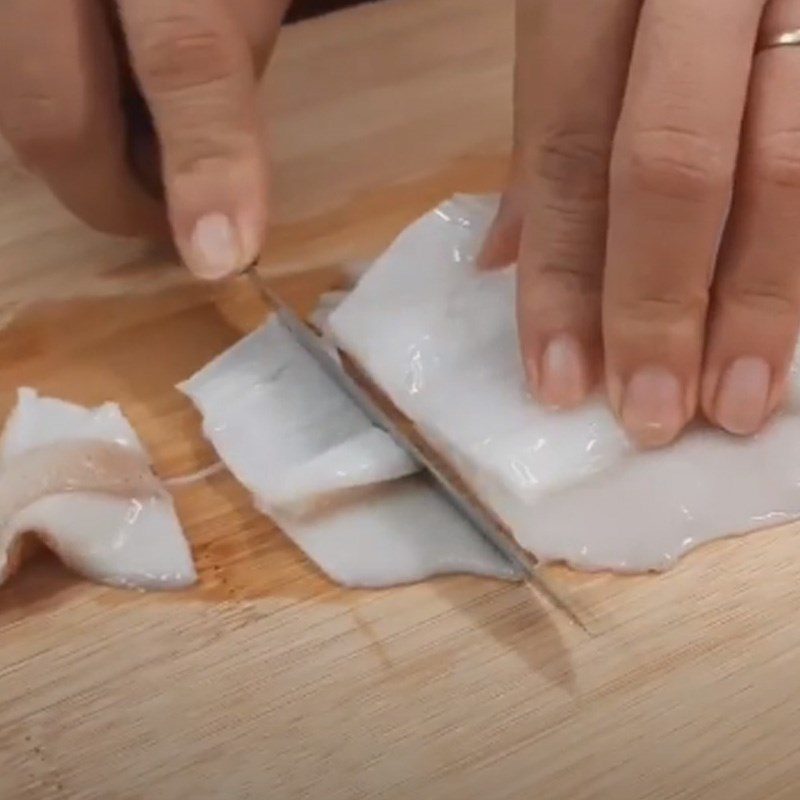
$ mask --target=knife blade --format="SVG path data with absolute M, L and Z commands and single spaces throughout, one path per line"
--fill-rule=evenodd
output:
M 501 533 L 496 522 L 489 514 L 462 492 L 436 463 L 408 437 L 404 430 L 375 401 L 369 394 L 339 363 L 326 349 L 321 338 L 268 284 L 253 266 L 245 272 L 253 286 L 265 302 L 273 308 L 279 321 L 295 340 L 331 379 L 377 427 L 386 432 L 435 483 L 443 496 L 451 505 L 492 548 L 508 563 L 516 579 L 524 581 L 538 590 L 582 628 L 588 630 L 576 613 L 537 571 L 537 560 L 515 542 Z

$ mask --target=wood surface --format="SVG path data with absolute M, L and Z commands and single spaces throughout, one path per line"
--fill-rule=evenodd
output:
M 354 800 L 358 798 L 632 800 L 797 798 L 800 794 L 800 542 L 796 529 L 760 534 L 707 547 L 664 576 L 624 578 L 552 570 L 550 578 L 593 622 L 590 636 L 523 587 L 461 576 L 383 592 L 345 591 L 326 581 L 252 505 L 232 479 L 222 476 L 179 492 L 176 499 L 201 572 L 199 588 L 171 595 L 129 593 L 88 585 L 44 557 L 31 563 L 0 593 L 0 796 L 1 800 L 182 798 Z M 264 99 L 272 121 L 275 160 L 275 227 L 267 260 L 300 307 L 339 279 L 337 264 L 374 254 L 407 221 L 454 190 L 486 190 L 500 185 L 509 133 L 512 0 L 388 0 L 291 27 L 280 45 Z M 262 320 L 264 308 L 246 285 L 198 288 L 164 254 L 92 234 L 68 218 L 2 151 L 0 163 L 0 299 L 15 321 L 0 336 L 0 416 L 10 407 L 19 384 L 85 403 L 117 399 L 147 442 L 161 475 L 179 475 L 213 462 L 195 414 L 173 386 Z

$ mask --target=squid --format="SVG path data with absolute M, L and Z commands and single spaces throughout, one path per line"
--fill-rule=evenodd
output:
M 788 407 L 758 436 L 741 440 L 698 422 L 672 446 L 655 452 L 639 451 L 625 436 L 599 390 L 581 409 L 557 413 L 538 404 L 528 391 L 518 349 L 515 316 L 515 266 L 492 272 L 479 272 L 474 258 L 498 204 L 495 197 L 455 196 L 409 226 L 378 260 L 366 266 L 351 291 L 324 297 L 311 322 L 344 368 L 381 394 L 473 498 L 498 521 L 498 525 L 541 563 L 561 562 L 585 571 L 647 572 L 667 570 L 689 551 L 713 540 L 771 527 L 800 518 L 800 381 L 795 363 Z M 510 566 L 449 505 L 401 449 L 366 417 L 273 318 L 180 386 L 202 414 L 204 432 L 235 477 L 252 493 L 254 500 L 330 578 L 350 586 L 386 586 L 458 571 L 511 579 Z
M 274 318 L 179 386 L 202 414 L 204 432 L 232 473 L 251 493 L 258 508 L 274 520 L 301 550 L 331 579 L 348 586 L 374 588 L 414 582 L 441 573 L 471 573 L 511 579 L 513 571 L 506 561 L 467 524 L 417 470 L 416 464 L 382 431 L 377 429 Z
M 17 405 L 6 423 L 0 443 L 0 584 L 20 567 L 31 539 L 38 539 L 74 571 L 91 580 L 113 586 L 153 590 L 181 588 L 195 583 L 197 573 L 171 498 L 151 469 L 146 451 L 117 405 L 110 403 L 93 410 L 55 399 L 40 397 L 33 389 L 20 389 Z
M 354 290 L 332 310 L 325 324 L 336 344 L 418 429 L 421 435 L 460 476 L 473 494 L 520 544 L 542 562 L 563 562 L 580 569 L 640 572 L 667 570 L 683 555 L 706 542 L 796 520 L 800 517 L 800 386 L 795 363 L 789 407 L 758 436 L 741 440 L 699 422 L 676 443 L 655 453 L 638 450 L 625 437 L 600 392 L 578 411 L 556 412 L 542 407 L 529 395 L 519 354 L 515 316 L 515 266 L 491 273 L 478 271 L 474 257 L 496 209 L 496 198 L 457 196 L 431 211 L 405 230 L 361 278 Z

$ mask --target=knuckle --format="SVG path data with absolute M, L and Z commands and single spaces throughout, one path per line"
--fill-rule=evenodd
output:
M 602 266 L 605 250 L 605 229 L 603 223 L 604 214 L 585 209 L 579 210 L 566 208 L 560 205 L 554 213 L 543 214 L 536 239 L 536 249 L 539 254 L 538 264 L 540 273 L 546 277 L 568 276 L 581 277 L 584 283 L 593 282 L 599 284 L 602 274 Z
M 5 136 L 23 164 L 30 167 L 73 160 L 84 155 L 87 148 L 87 132 L 79 120 L 64 107 L 63 103 L 47 95 L 25 95 L 8 99 L 4 105 L 0 119 Z
M 174 136 L 168 140 L 165 152 L 170 174 L 175 178 L 189 174 L 211 173 L 222 174 L 230 171 L 232 164 L 241 162 L 245 143 L 238 141 L 236 136 L 227 136 L 220 132 L 187 130 L 181 137 Z
M 551 196 L 542 205 L 529 221 L 526 246 L 523 250 L 521 266 L 527 270 L 530 281 L 540 285 L 555 286 L 561 291 L 576 295 L 592 295 L 599 294 L 602 281 L 602 270 L 605 247 L 605 203 L 582 199 Z
M 683 128 L 662 128 L 634 132 L 615 152 L 614 179 L 638 192 L 674 200 L 704 202 L 720 200 L 730 193 L 733 182 L 734 164 L 732 159 L 727 159 L 721 146 L 708 138 Z
M 719 289 L 720 301 L 726 304 L 731 304 L 753 310 L 772 317 L 796 317 L 800 308 L 800 290 L 776 276 L 754 275 L 744 280 L 731 278 L 723 282 Z
M 151 24 L 142 36 L 140 55 L 137 61 L 139 76 L 153 93 L 169 93 L 224 81 L 236 72 L 236 60 L 223 34 L 202 22 L 189 12 L 183 13 L 174 12 Z
M 549 246 L 570 251 L 576 249 L 600 252 L 604 251 L 608 213 L 605 199 L 569 198 L 558 196 L 549 196 L 542 201 L 536 220 L 530 223 L 534 230 L 537 238 Z
M 800 130 L 783 132 L 764 138 L 755 144 L 752 160 L 756 181 L 777 187 L 800 190 Z
M 589 132 L 555 131 L 544 136 L 534 154 L 532 168 L 534 176 L 554 186 L 561 192 L 580 197 L 593 198 L 605 197 L 608 184 L 609 163 L 611 154 L 610 143 L 601 135 Z
M 653 328 L 673 325 L 687 321 L 697 321 L 705 318 L 708 304 L 708 294 L 705 290 L 691 293 L 682 293 L 678 294 L 664 292 L 645 294 L 633 297 L 618 298 L 610 310 L 609 317 L 616 320 L 621 327 L 634 323 Z
M 540 278 L 543 282 L 558 284 L 561 289 L 571 295 L 582 297 L 600 297 L 602 285 L 602 278 L 600 272 L 584 262 L 556 260 L 545 260 L 539 265 L 538 270 Z

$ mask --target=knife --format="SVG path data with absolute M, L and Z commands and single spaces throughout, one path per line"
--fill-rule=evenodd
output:
M 551 603 L 566 613 L 571 620 L 587 631 L 585 624 L 577 614 L 555 591 L 537 569 L 538 561 L 512 539 L 502 534 L 495 520 L 482 508 L 457 487 L 445 472 L 411 440 L 402 428 L 375 401 L 370 395 L 330 354 L 317 334 L 268 284 L 253 265 L 246 273 L 253 286 L 265 302 L 273 308 L 280 323 L 331 379 L 376 426 L 386 432 L 435 483 L 443 496 L 450 504 L 471 526 L 509 565 L 515 578 L 525 582 L 545 595 Z

